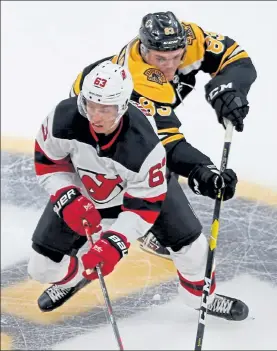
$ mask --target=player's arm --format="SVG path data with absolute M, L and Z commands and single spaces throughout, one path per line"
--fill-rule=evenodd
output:
M 72 165 L 67 141 L 57 138 L 53 136 L 53 127 L 56 115 L 55 113 L 56 109 L 54 109 L 44 120 L 40 127 L 35 140 L 34 160 L 35 170 L 39 184 L 51 195 L 55 194 L 60 188 L 75 185 L 75 171 Z
M 219 171 L 208 156 L 203 153 L 199 150 L 188 143 L 183 134 L 179 130 L 180 123 L 172 109 L 169 120 L 161 118 L 156 118 L 156 123 L 158 127 L 158 134 L 162 141 L 167 153 L 167 166 L 169 170 L 188 179 L 188 184 L 194 193 L 212 198 L 214 198 L 218 188 L 225 187 L 224 201 L 233 197 L 234 195 L 237 182 L 237 175 L 230 169 L 226 170 L 222 176 L 224 178 L 218 177 Z M 175 121 L 174 127 L 171 123 Z M 169 123 L 168 125 L 164 125 L 164 123 Z
M 73 97 L 78 96 L 81 90 L 84 79 L 87 74 L 100 63 L 106 60 L 115 60 L 115 56 L 110 56 L 103 59 L 97 61 L 87 66 L 79 73 L 74 82 L 72 85 L 69 95 L 69 97 Z
M 255 80 L 257 76 L 255 68 L 247 52 L 235 41 L 229 37 L 215 33 L 202 31 L 204 50 L 204 59 L 200 68 L 205 72 L 210 74 L 212 78 L 205 87 L 207 101 L 212 105 L 216 112 L 219 122 L 223 124 L 223 116 L 232 121 L 237 131 L 243 131 L 243 120 L 246 116 L 249 110 L 247 95 L 252 84 Z
M 171 171 L 182 176 L 187 177 L 195 165 L 199 164 L 208 165 L 213 163 L 208 157 L 192 146 L 187 142 L 184 135 L 180 130 L 181 124 L 170 104 L 156 102 L 141 96 L 135 92 L 132 94 L 132 99 L 139 103 L 149 113 L 148 117 L 149 119 L 153 118 L 155 122 L 158 136 L 163 146 L 165 147 L 167 155 L 167 165 Z
M 235 193 L 237 181 L 237 177 L 235 173 L 232 169 L 227 169 L 219 176 L 219 171 L 210 159 L 210 158 L 195 148 L 184 139 L 181 139 L 167 154 L 167 166 L 169 167 L 170 171 L 188 178 L 188 185 L 195 194 L 209 197 L 215 199 L 218 189 L 224 188 L 224 192 L 223 201 L 231 199 Z
M 166 150 L 167 156 L 167 165 L 170 171 L 182 176 L 188 178 L 188 184 L 195 193 L 214 198 L 216 191 L 216 186 L 221 186 L 220 182 L 216 185 L 214 181 L 216 176 L 219 172 L 208 156 L 207 156 L 187 142 L 184 136 L 179 129 L 181 124 L 174 111 L 169 104 L 163 104 L 155 102 L 140 96 L 134 92 L 132 98 L 137 101 L 147 110 L 149 119 L 154 118 L 158 135 L 162 143 Z M 227 170 L 224 175 L 226 184 L 224 200 L 230 199 L 234 194 L 237 181 L 237 178 L 235 174 L 232 170 Z
M 122 207 L 123 211 L 107 231 L 102 234 L 101 239 L 97 241 L 92 249 L 86 254 L 82 256 L 83 264 L 86 270 L 95 267 L 98 263 L 102 262 L 102 271 L 104 275 L 111 273 L 119 260 L 127 254 L 131 241 L 143 235 L 152 227 L 158 216 L 161 210 L 163 202 L 165 199 L 167 189 L 166 176 L 166 169 L 165 150 L 159 142 L 148 156 L 142 165 L 138 173 L 130 172 L 128 176 L 127 188 L 124 194 L 123 206 Z M 98 278 L 95 272 L 88 275 L 84 273 L 85 277 L 92 280 Z
M 63 219 L 72 230 L 80 235 L 85 235 L 85 231 L 83 226 L 82 219 L 86 219 L 91 224 L 93 232 L 98 232 L 100 228 L 101 217 L 94 205 L 91 201 L 82 195 L 80 185 L 77 180 L 78 178 L 70 158 L 70 148 L 69 141 L 65 139 L 61 139 L 53 135 L 53 128 L 55 130 L 56 114 L 54 109 L 46 118 L 43 122 L 36 136 L 34 155 L 35 170 L 39 184 L 49 193 L 53 208 L 57 215 Z
M 182 126 L 174 111 L 170 104 L 166 103 L 162 103 L 152 100 L 141 95 L 134 91 L 132 95 L 132 100 L 140 104 L 146 111 L 149 119 L 154 119 L 157 130 L 157 133 L 162 144 L 162 145 L 166 147 L 166 151 L 170 150 L 179 140 L 184 139 L 184 134 L 178 129 Z

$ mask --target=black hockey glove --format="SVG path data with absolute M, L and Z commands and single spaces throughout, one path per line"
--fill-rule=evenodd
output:
M 219 123 L 221 123 L 225 128 L 223 117 L 231 121 L 235 128 L 237 132 L 242 132 L 244 127 L 243 119 L 245 118 L 248 113 L 249 109 L 248 102 L 245 95 L 238 90 L 234 87 L 232 82 L 226 84 L 222 84 L 216 87 L 209 86 L 209 82 L 206 86 L 206 99 L 212 106 L 215 109 Z
M 213 165 L 196 165 L 190 173 L 188 177 L 188 184 L 189 186 L 195 194 L 200 195 L 207 196 L 213 199 L 216 199 L 217 190 L 224 188 L 223 201 L 229 200 L 234 196 L 237 182 L 237 177 L 235 173 L 232 169 L 226 169 L 220 177 L 219 170 Z

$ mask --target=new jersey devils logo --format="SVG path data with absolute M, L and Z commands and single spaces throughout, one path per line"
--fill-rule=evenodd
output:
M 82 182 L 86 188 L 89 194 L 94 201 L 100 204 L 104 204 L 109 202 L 121 193 L 123 189 L 122 184 L 121 186 L 122 180 L 118 174 L 112 177 L 104 174 L 99 174 L 88 170 L 78 169 Z

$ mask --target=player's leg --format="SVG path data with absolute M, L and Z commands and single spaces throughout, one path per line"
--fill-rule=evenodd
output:
M 180 185 L 175 177 L 171 177 L 168 183 L 168 189 L 166 198 L 161 212 L 159 216 L 151 230 L 155 235 L 160 243 L 165 247 L 169 248 L 171 254 L 171 258 L 176 266 L 180 282 L 180 292 L 184 298 L 186 304 L 196 308 L 200 307 L 199 295 L 201 292 L 201 281 L 203 280 L 205 271 L 205 263 L 207 248 L 207 241 L 202 232 L 202 226 L 199 220 L 195 214 Z M 212 292 L 216 284 L 212 284 Z M 198 287 L 196 282 L 200 282 Z
M 163 246 L 158 240 L 156 236 L 153 233 L 151 229 L 145 234 L 145 235 L 137 239 L 140 244 L 140 248 L 145 251 L 151 254 L 153 254 L 163 258 L 171 260 L 170 252 L 167 247 Z M 175 176 L 178 181 L 179 176 L 171 172 L 169 177 Z
M 196 309 L 200 307 L 208 251 L 208 242 L 202 231 L 202 227 L 186 197 L 176 179 L 173 177 L 169 180 L 167 196 L 160 215 L 152 228 L 153 232 L 161 244 L 170 250 L 171 257 L 176 267 L 180 283 L 179 286 L 179 292 L 186 304 Z M 215 281 L 215 272 L 213 272 L 213 277 L 210 290 L 208 313 L 227 319 L 234 319 L 238 320 L 246 318 L 248 313 L 246 305 L 239 300 L 220 296 L 215 293 L 216 286 Z
M 84 284 L 88 283 L 82 276 L 83 269 L 83 265 L 76 255 L 78 251 L 86 242 L 86 237 L 82 237 L 78 235 L 69 228 L 63 220 L 59 218 L 53 210 L 53 206 L 49 201 L 37 225 L 32 238 L 33 244 L 28 266 L 28 273 L 30 277 L 44 284 L 48 283 L 52 284 L 40 297 L 38 301 L 39 307 L 45 311 L 49 311 L 63 304 L 73 293 L 79 283 Z
M 67 275 L 76 277 L 80 276 L 80 269 L 77 269 L 78 263 L 75 256 L 78 249 L 86 242 L 86 238 L 80 236 L 69 228 L 66 224 L 53 210 L 53 206 L 50 201 L 49 201 L 36 227 L 32 237 L 32 250 L 29 261 L 28 268 L 28 272 L 32 278 L 41 282 L 44 283 L 68 281 Z M 71 279 L 69 283 L 70 286 Z
M 140 244 L 140 248 L 148 253 L 153 254 L 166 259 L 171 260 L 170 250 L 162 245 L 161 244 L 151 230 L 145 234 L 145 235 L 138 238 L 137 240 Z

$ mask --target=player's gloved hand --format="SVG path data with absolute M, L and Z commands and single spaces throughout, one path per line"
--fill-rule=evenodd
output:
M 232 169 L 226 169 L 221 176 L 219 174 L 219 170 L 213 165 L 196 165 L 190 173 L 188 177 L 188 184 L 189 186 L 195 194 L 200 195 L 207 196 L 213 199 L 215 199 L 218 190 L 224 188 L 223 201 L 229 200 L 234 196 L 236 188 L 237 181 L 237 177 L 235 173 Z
M 249 107 L 248 102 L 245 95 L 234 87 L 232 83 L 222 84 L 215 88 L 211 86 L 209 88 L 209 82 L 206 87 L 206 99 L 212 106 L 215 109 L 219 123 L 221 123 L 225 128 L 223 117 L 231 121 L 235 128 L 237 132 L 242 132 L 244 127 L 244 119 L 249 111 Z
M 131 246 L 127 239 L 123 234 L 112 232 L 107 231 L 102 234 L 100 239 L 96 241 L 90 250 L 81 257 L 85 270 L 83 273 L 83 275 L 86 279 L 93 280 L 98 278 L 96 271 L 94 269 L 96 265 L 100 264 L 103 276 L 110 274 L 114 269 L 115 265 L 119 262 L 122 257 L 128 254 L 128 248 Z M 89 271 L 93 269 L 93 272 Z
M 66 187 L 58 190 L 54 196 L 51 196 L 51 201 L 54 206 L 54 210 L 66 223 L 71 229 L 80 235 L 84 236 L 86 235 L 85 230 L 83 225 L 83 221 L 85 218 L 90 225 L 90 231 L 95 234 L 101 230 L 100 221 L 101 223 L 101 217 L 99 211 L 97 210 L 92 202 L 81 194 L 79 189 L 71 186 L 72 187 Z

